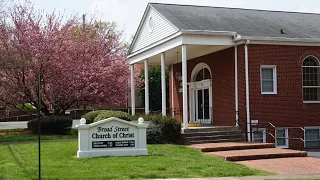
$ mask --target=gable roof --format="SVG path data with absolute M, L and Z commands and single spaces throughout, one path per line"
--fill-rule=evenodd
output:
M 296 38 L 319 38 L 320 34 L 320 14 L 291 12 L 273 11 L 259 10 L 232 8 L 186 5 L 168 4 L 150 3 L 150 5 L 156 9 L 160 13 L 176 27 L 181 30 L 213 31 L 225 31 L 236 32 L 242 36 L 273 37 Z M 282 29 L 284 33 L 280 33 Z

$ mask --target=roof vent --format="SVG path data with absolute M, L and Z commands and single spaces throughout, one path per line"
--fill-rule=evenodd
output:
M 281 34 L 286 34 L 282 28 L 281 31 L 280 29 Z
M 153 32 L 155 23 L 153 18 L 152 15 L 149 19 L 148 26 L 149 24 L 149 30 L 151 34 Z

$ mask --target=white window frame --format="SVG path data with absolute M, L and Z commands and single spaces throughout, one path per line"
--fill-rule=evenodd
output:
M 276 65 L 261 65 L 260 68 L 260 78 L 261 90 L 261 94 L 277 94 L 277 80 Z M 262 69 L 273 69 L 273 92 L 263 92 L 262 85 L 263 84 L 262 81 Z
M 318 129 L 320 134 L 320 126 L 310 126 L 308 127 L 304 127 L 305 130 L 310 129 Z M 304 146 L 306 149 L 306 131 L 304 131 Z
M 253 127 L 252 130 L 252 142 L 254 142 L 254 130 L 258 130 L 258 131 L 262 130 L 263 132 L 263 143 L 266 143 L 266 128 L 257 128 Z
M 288 128 L 282 127 L 278 127 L 280 128 L 276 128 L 275 135 L 276 143 L 276 147 L 279 148 L 288 148 L 289 146 L 289 138 L 288 140 L 289 137 L 288 132 Z M 278 146 L 277 143 L 277 129 L 284 129 L 285 131 L 285 139 L 286 137 L 285 141 L 285 145 Z
M 304 76 L 303 72 L 303 68 L 306 67 L 315 67 L 313 66 L 303 66 L 304 61 L 308 58 L 311 57 L 317 60 L 319 64 L 319 66 L 316 67 L 320 67 L 320 64 L 319 59 L 316 57 L 312 55 L 308 55 L 310 56 L 307 56 L 303 59 L 302 64 L 302 97 L 303 103 L 308 103 L 306 104 L 311 103 L 320 103 L 320 101 L 314 101 L 316 100 L 309 101 L 305 101 L 304 98 L 304 93 L 303 95 L 304 88 L 306 88 L 311 87 L 309 86 L 304 86 L 303 83 L 303 76 Z M 320 88 L 320 86 L 311 86 L 312 87 L 316 88 Z

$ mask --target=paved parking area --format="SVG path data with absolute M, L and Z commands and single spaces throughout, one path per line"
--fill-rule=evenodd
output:
M 13 129 L 20 128 L 24 129 L 22 128 L 27 128 L 27 121 L 16 121 L 14 122 L 0 122 L 0 129 Z M 80 120 L 73 120 L 73 124 L 72 128 L 75 128 L 76 125 L 80 124 Z
M 308 156 L 318 158 L 320 158 L 320 149 L 312 149 L 308 150 L 304 150 L 307 151 L 308 155 Z

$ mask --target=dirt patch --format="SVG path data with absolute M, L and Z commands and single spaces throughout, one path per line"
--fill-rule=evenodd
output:
M 13 135 L 33 135 L 33 133 L 27 129 L 12 129 L 8 130 L 1 130 L 0 132 L 0 136 Z
M 26 129 L 24 129 L 18 134 L 23 135 L 35 135 L 32 133 L 33 132 Z
M 0 132 L 0 136 L 5 136 L 7 134 L 4 132 Z

